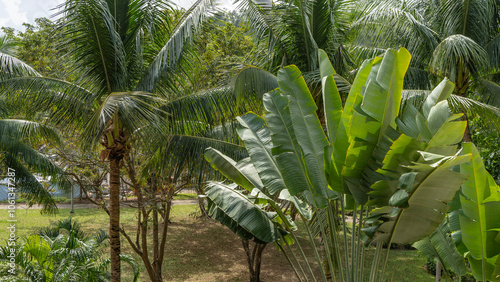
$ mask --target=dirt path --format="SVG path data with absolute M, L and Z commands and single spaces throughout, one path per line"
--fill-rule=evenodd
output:
M 187 199 L 185 200 L 173 200 L 173 205 L 189 205 L 198 204 L 198 200 L 196 199 Z M 74 207 L 74 209 L 80 209 L 99 208 L 99 207 L 91 203 L 80 203 L 76 204 L 75 202 Z M 16 209 L 41 209 L 41 206 L 37 205 L 32 205 L 34 206 L 30 207 L 28 205 L 20 203 L 17 203 L 15 206 Z M 136 202 L 122 202 L 121 205 L 123 207 L 127 207 L 136 206 Z M 61 209 L 70 209 L 72 204 L 68 204 L 64 203 L 65 204 L 57 204 L 58 208 Z M 8 209 L 9 205 L 6 203 L 0 203 L 0 210 L 3 209 Z

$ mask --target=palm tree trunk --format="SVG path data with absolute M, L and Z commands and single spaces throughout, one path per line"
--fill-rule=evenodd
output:
M 464 134 L 463 138 L 463 142 L 472 142 L 472 138 L 469 125 L 469 120 L 467 115 L 464 111 L 464 115 L 462 116 L 462 120 L 465 120 L 467 123 Z
M 110 228 L 109 232 L 110 236 L 110 249 L 111 271 L 111 282 L 116 282 L 120 281 L 120 239 L 119 230 L 120 208 L 119 198 L 120 196 L 120 166 L 119 168 L 120 158 L 110 158 L 110 190 L 109 194 L 110 200 L 109 210 L 110 214 Z

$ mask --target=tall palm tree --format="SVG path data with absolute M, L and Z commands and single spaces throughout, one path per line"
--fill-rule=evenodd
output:
M 350 67 L 350 59 L 344 47 L 347 40 L 345 33 L 348 29 L 350 10 L 354 1 L 350 0 L 337 0 L 331 1 L 321 0 L 315 1 L 293 0 L 282 1 L 264 0 L 237 0 L 237 7 L 249 21 L 259 40 L 267 49 L 263 49 L 259 57 L 259 65 L 263 65 L 273 73 L 281 66 L 294 64 L 308 72 L 318 69 L 317 56 L 318 47 L 325 50 L 332 56 L 336 70 L 343 75 Z
M 91 150 L 102 144 L 101 159 L 109 161 L 110 171 L 110 199 L 109 203 L 110 231 L 111 281 L 120 281 L 120 235 L 119 216 L 120 168 L 123 160 L 128 154 L 130 150 L 134 140 L 143 140 L 142 143 L 151 143 L 154 138 L 172 140 L 172 138 L 157 138 L 170 129 L 164 128 L 166 119 L 158 108 L 179 84 L 174 73 L 184 69 L 183 54 L 187 42 L 193 35 L 194 29 L 199 26 L 213 4 L 211 0 L 199 0 L 178 19 L 174 19 L 171 12 L 174 8 L 170 1 L 126 0 L 69 0 L 60 6 L 63 19 L 61 27 L 67 35 L 67 42 L 60 42 L 71 47 L 68 55 L 65 59 L 70 61 L 73 71 L 79 78 L 74 82 L 63 81 L 56 78 L 25 76 L 4 80 L 0 85 L 2 93 L 15 93 L 14 97 L 17 102 L 24 102 L 47 114 L 48 118 L 58 126 L 70 126 L 80 133 L 80 142 L 83 149 Z
M 450 0 L 438 1 L 426 0 L 422 1 L 380 0 L 376 1 L 361 1 L 362 13 L 352 26 L 356 36 L 353 48 L 359 59 L 372 56 L 380 53 L 387 48 L 397 46 L 405 46 L 413 55 L 406 81 L 406 88 L 429 89 L 433 83 L 447 76 L 456 86 L 454 93 L 459 97 L 466 97 L 471 95 L 475 88 L 485 101 L 499 101 L 500 86 L 496 78 L 500 69 L 500 31 L 499 27 L 500 19 L 499 9 L 500 1 L 496 0 L 481 1 L 477 0 Z M 467 130 L 464 136 L 464 141 L 470 141 L 470 132 Z M 468 106 L 461 104 L 462 111 L 466 110 Z M 495 115 L 500 115 L 498 110 L 492 109 Z
M 355 5 L 355 1 L 349 0 L 320 0 L 314 1 L 298 0 L 275 1 L 271 0 L 236 0 L 237 8 L 248 21 L 257 41 L 255 60 L 248 63 L 255 65 L 244 68 L 235 79 L 235 91 L 239 101 L 244 96 L 253 96 L 260 102 L 263 94 L 276 88 L 278 84 L 275 74 L 282 67 L 293 64 L 297 66 L 304 71 L 304 76 L 318 105 L 320 117 L 322 117 L 322 100 L 320 96 L 320 82 L 319 67 L 317 58 L 319 49 L 325 50 L 330 57 L 337 72 L 334 78 L 344 98 L 348 94 L 351 85 L 348 81 L 353 79 L 352 72 L 354 65 L 350 54 L 345 46 L 349 41 L 347 34 Z

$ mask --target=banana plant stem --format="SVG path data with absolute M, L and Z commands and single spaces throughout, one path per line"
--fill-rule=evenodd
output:
M 291 265 L 294 272 L 296 276 L 299 280 L 299 282 L 301 282 L 303 281 L 300 276 L 295 266 L 292 262 L 288 255 L 280 243 L 276 242 L 276 244 L 281 251 L 283 253 L 287 260 L 290 265 Z M 282 237 L 283 239 L 283 236 Z
M 343 269 L 341 265 L 342 260 L 340 252 L 340 248 L 337 229 L 337 222 L 335 218 L 336 215 L 333 209 L 333 208 L 337 206 L 331 203 L 330 203 L 329 207 L 329 211 L 328 215 L 330 223 L 329 225 L 330 229 L 330 234 L 334 243 L 335 252 L 337 265 L 339 271 L 340 281 L 346 281 L 344 275 Z
M 340 197 L 341 207 L 341 211 L 343 228 L 344 246 L 345 258 L 346 280 L 350 282 L 349 264 L 348 245 L 347 234 L 346 223 L 346 219 L 344 207 L 344 200 L 342 196 Z
M 309 239 L 312 246 L 313 247 L 313 251 L 315 255 L 317 261 L 320 267 L 319 267 L 321 274 L 322 277 L 325 282 L 327 281 L 326 275 L 323 267 L 322 266 L 322 262 L 313 237 L 312 235 L 309 227 L 306 220 L 303 217 L 302 219 L 303 223 L 308 234 Z M 319 210 L 315 211 L 318 212 L 318 211 Z M 320 220 L 319 217 L 318 220 Z
M 300 253 L 306 264 L 308 270 L 311 276 L 313 281 L 317 281 L 315 277 L 311 267 L 307 258 L 303 250 L 297 237 L 292 230 L 291 233 L 294 239 L 295 243 L 296 243 Z M 307 224 L 306 222 L 305 224 Z
M 357 204 L 354 205 L 354 206 L 352 222 L 351 239 L 351 274 L 353 278 L 352 282 L 356 282 L 356 264 L 355 266 L 356 260 L 355 252 L 356 246 L 355 238 L 356 233 L 356 229 L 357 209 Z

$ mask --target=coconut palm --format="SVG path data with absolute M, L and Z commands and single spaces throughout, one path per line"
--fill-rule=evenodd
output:
M 173 73 L 184 69 L 183 54 L 188 39 L 193 36 L 194 28 L 200 25 L 213 3 L 209 0 L 199 0 L 178 19 L 172 15 L 173 6 L 170 1 L 125 0 L 121 1 L 87 0 L 69 0 L 60 6 L 62 18 L 61 27 L 67 35 L 67 41 L 59 43 L 72 47 L 65 59 L 70 62 L 72 72 L 76 74 L 77 80 L 69 82 L 56 78 L 25 76 L 5 80 L 1 82 L 2 93 L 16 93 L 10 97 L 17 102 L 24 102 L 42 112 L 58 126 L 70 126 L 79 132 L 81 148 L 93 151 L 100 143 L 103 148 L 100 155 L 101 159 L 109 161 L 110 171 L 110 201 L 109 205 L 110 221 L 111 281 L 119 281 L 120 277 L 119 199 L 120 169 L 122 161 L 129 152 L 134 140 L 140 140 L 145 144 L 151 144 L 153 139 L 161 135 L 169 129 L 160 129 L 165 126 L 163 112 L 158 110 L 159 104 L 164 102 L 166 98 L 179 97 L 171 94 L 178 84 Z
M 43 206 L 42 212 L 53 212 L 57 208 L 50 194 L 36 178 L 32 173 L 36 172 L 41 173 L 46 176 L 51 176 L 52 183 L 56 183 L 62 188 L 69 188 L 69 184 L 64 176 L 64 172 L 53 162 L 45 155 L 36 150 L 36 146 L 43 144 L 51 144 L 57 146 L 61 144 L 58 132 L 56 129 L 46 124 L 28 120 L 20 119 L 23 114 L 22 107 L 13 107 L 9 102 L 5 95 L 0 97 L 0 155 L 4 166 L 13 172 L 12 176 L 15 176 L 17 192 L 23 193 L 25 198 L 32 204 L 37 203 Z M 16 42 L 6 36 L 0 38 L 0 82 L 21 76 L 40 76 L 35 70 L 20 60 L 14 57 Z
M 258 58 L 262 60 L 259 64 L 265 66 L 273 73 L 281 66 L 295 64 L 306 72 L 318 69 L 317 58 L 317 52 L 318 48 L 324 49 L 332 56 L 334 64 L 339 73 L 344 74 L 349 67 L 350 60 L 344 46 L 347 40 L 345 33 L 348 27 L 349 11 L 352 6 L 353 1 L 347 0 L 325 1 L 313 1 L 293 0 L 283 1 L 261 0 L 237 0 L 237 7 L 248 19 L 258 38 L 267 47 Z
M 320 1 L 292 0 L 282 1 L 264 0 L 236 0 L 237 8 L 248 21 L 257 39 L 257 49 L 254 61 L 248 63 L 255 65 L 245 67 L 237 76 L 234 83 L 236 95 L 240 101 L 244 97 L 255 97 L 260 103 L 263 94 L 278 87 L 277 79 L 274 73 L 284 66 L 294 64 L 302 70 L 320 110 L 319 116 L 323 116 L 322 112 L 320 89 L 320 79 L 317 56 L 319 49 L 323 49 L 332 59 L 332 63 L 337 71 L 334 77 L 343 97 L 347 96 L 350 86 L 349 80 L 355 78 L 351 75 L 354 64 L 348 51 L 345 47 L 349 40 L 347 33 L 356 1 L 348 0 Z
M 413 55 L 409 71 L 405 82 L 406 88 L 423 89 L 430 89 L 433 83 L 447 76 L 456 86 L 454 93 L 459 97 L 471 96 L 476 89 L 483 101 L 492 102 L 497 107 L 500 90 L 497 74 L 500 68 L 500 59 L 499 0 L 480 1 L 476 0 L 464 1 L 451 0 L 439 1 L 426 0 L 419 1 L 380 0 L 378 1 L 361 1 L 362 11 L 358 19 L 354 22 L 353 27 L 356 37 L 354 41 L 353 48 L 358 60 L 382 53 L 384 49 L 396 46 L 405 46 Z M 471 111 L 465 101 L 459 107 L 468 114 L 480 114 L 476 111 Z M 500 111 L 482 106 L 483 111 L 493 111 L 497 118 Z M 467 129 L 463 139 L 470 142 L 470 133 Z

